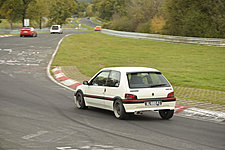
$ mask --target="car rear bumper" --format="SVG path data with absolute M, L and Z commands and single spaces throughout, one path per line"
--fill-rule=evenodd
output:
M 50 30 L 51 33 L 61 33 L 63 31 L 61 30 Z
M 22 33 L 19 35 L 31 36 L 33 34 L 31 33 Z
M 126 112 L 129 113 L 135 112 L 150 111 L 164 110 L 168 109 L 169 110 L 174 110 L 175 108 L 176 101 L 172 101 L 168 102 L 162 102 L 162 105 L 151 106 L 147 106 L 146 107 L 145 102 L 141 103 L 137 103 L 123 104 Z

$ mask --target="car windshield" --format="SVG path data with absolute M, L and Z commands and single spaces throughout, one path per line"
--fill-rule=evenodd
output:
M 53 26 L 52 29 L 54 30 L 58 30 L 58 26 Z
M 172 86 L 170 84 L 160 72 L 139 72 L 137 73 L 127 73 L 127 76 L 130 89 L 131 88 L 145 88 L 162 87 L 168 87 Z

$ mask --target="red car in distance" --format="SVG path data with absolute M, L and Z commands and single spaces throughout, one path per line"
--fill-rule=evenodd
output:
M 24 27 L 21 29 L 20 36 L 20 37 L 29 36 L 33 37 L 37 37 L 37 33 L 34 29 L 33 27 Z

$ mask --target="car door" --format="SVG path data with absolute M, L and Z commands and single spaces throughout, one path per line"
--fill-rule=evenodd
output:
M 120 88 L 119 90 L 120 83 L 121 73 L 118 71 L 111 71 L 108 78 L 105 89 L 104 95 L 107 99 L 105 101 L 105 105 L 106 109 L 108 109 L 112 110 L 113 108 L 113 98 L 117 97 L 115 96 L 120 96 L 122 91 L 121 90 Z
M 104 108 L 105 95 L 104 94 L 107 80 L 109 75 L 109 71 L 103 71 L 101 72 L 95 77 L 90 81 L 90 85 L 87 88 L 85 92 L 86 101 L 88 104 L 89 105 L 96 107 Z

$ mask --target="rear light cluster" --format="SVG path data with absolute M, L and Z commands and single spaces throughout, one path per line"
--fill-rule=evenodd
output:
M 174 96 L 174 92 L 172 92 L 168 94 L 167 97 L 169 98 L 173 98 Z
M 133 100 L 137 99 L 137 96 L 132 94 L 125 94 L 125 99 Z

